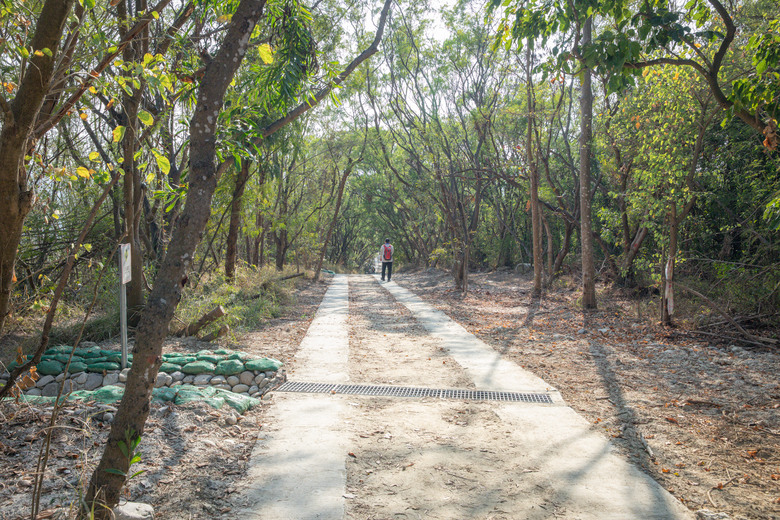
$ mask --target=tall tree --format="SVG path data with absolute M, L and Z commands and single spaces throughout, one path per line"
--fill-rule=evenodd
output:
M 186 272 L 192 263 L 195 249 L 200 240 L 209 217 L 212 198 L 217 184 L 218 168 L 215 162 L 217 124 L 226 91 L 253 42 L 252 34 L 266 7 L 266 0 L 241 0 L 232 16 L 220 48 L 205 70 L 198 94 L 196 107 L 190 123 L 190 184 L 185 205 L 156 278 L 152 292 L 142 313 L 136 335 L 133 364 L 128 376 L 124 394 L 111 429 L 102 458 L 91 477 L 85 503 L 86 510 L 93 510 L 101 518 L 108 518 L 111 512 L 100 505 L 113 506 L 117 503 L 129 469 L 129 462 L 122 448 L 128 440 L 135 441 L 142 435 L 150 409 L 151 394 L 161 362 L 162 345 L 187 280 Z M 360 53 L 364 60 L 375 52 L 381 38 L 391 2 L 387 0 L 383 7 L 372 52 Z M 294 114 L 288 113 L 269 135 L 293 121 L 307 110 L 302 109 Z M 290 82 L 286 87 L 296 89 L 305 78 L 305 71 L 303 76 L 287 77 Z M 335 88 L 332 81 L 327 88 Z

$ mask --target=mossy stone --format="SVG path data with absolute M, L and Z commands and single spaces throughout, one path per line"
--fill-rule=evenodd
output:
M 37 372 L 44 375 L 57 375 L 61 373 L 63 369 L 63 364 L 55 360 L 45 360 L 38 363 L 37 368 Z
M 99 373 L 105 371 L 120 370 L 120 366 L 119 363 L 111 362 L 100 362 L 87 364 L 86 372 Z
M 171 373 L 182 370 L 182 366 L 180 365 L 168 362 L 163 362 L 161 366 L 160 367 L 159 371 L 167 373 Z
M 186 364 L 182 366 L 181 371 L 186 374 L 192 374 L 213 373 L 216 368 L 214 364 L 204 361 L 195 361 Z
M 269 358 L 260 358 L 258 359 L 253 359 L 246 362 L 245 365 L 247 370 L 258 371 L 277 371 L 283 364 L 282 362 L 275 359 Z
M 241 373 L 245 370 L 244 365 L 240 360 L 234 359 L 227 359 L 229 360 L 224 360 L 218 363 L 214 373 L 218 375 L 233 375 Z

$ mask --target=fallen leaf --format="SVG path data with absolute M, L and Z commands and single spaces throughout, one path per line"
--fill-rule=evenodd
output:
M 669 422 L 676 424 L 679 424 L 679 421 L 676 419 L 672 417 L 666 417 L 665 419 Z

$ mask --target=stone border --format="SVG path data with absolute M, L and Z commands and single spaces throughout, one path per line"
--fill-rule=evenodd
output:
M 211 386 L 250 397 L 259 398 L 286 381 L 286 372 L 278 361 L 266 358 L 251 358 L 246 354 L 225 349 L 219 349 L 215 351 L 201 351 L 195 354 L 167 353 L 163 355 L 164 364 L 179 358 L 216 357 L 233 364 L 232 367 L 247 365 L 277 367 L 273 369 L 257 370 L 242 369 L 233 374 L 219 374 L 221 366 L 219 361 L 215 364 L 205 363 L 209 371 L 195 374 L 177 370 L 168 372 L 160 371 L 155 382 L 155 388 L 191 385 L 198 387 Z M 56 397 L 61 383 L 65 380 L 63 394 L 66 395 L 74 391 L 83 390 L 91 391 L 106 386 L 124 387 L 130 367 L 120 370 L 81 371 L 70 374 L 66 378 L 64 373 L 41 375 L 34 386 L 23 393 L 30 396 Z M 46 351 L 48 358 L 63 354 L 65 347 L 54 347 Z M 76 352 L 101 351 L 96 345 L 91 343 Z M 9 372 L 0 373 L 0 385 L 7 384 Z M 109 366 L 117 364 L 113 362 L 98 361 Z M 177 366 L 168 364 L 173 368 Z

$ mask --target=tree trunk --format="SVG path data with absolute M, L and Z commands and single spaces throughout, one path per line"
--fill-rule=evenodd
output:
M 65 23 L 74 4 L 74 0 L 47 0 L 42 6 L 31 44 L 32 49 L 51 49 L 52 56 L 43 53 L 31 57 L 14 99 L 0 105 L 4 113 L 2 130 L 0 134 L 0 332 L 2 332 L 6 318 L 10 312 L 11 296 L 14 285 L 14 267 L 17 251 L 21 239 L 24 220 L 34 204 L 34 191 L 28 188 L 27 173 L 24 165 L 25 157 L 29 152 L 29 139 L 50 84 Z
M 564 242 L 561 246 L 561 248 L 556 256 L 552 271 L 553 275 L 551 276 L 557 276 L 562 266 L 564 260 L 569 252 L 571 244 L 571 237 L 575 228 L 574 224 L 566 221 L 565 226 Z
M 235 184 L 231 205 L 231 212 L 227 240 L 225 264 L 225 274 L 227 279 L 232 282 L 235 276 L 236 265 L 237 261 L 237 242 L 242 206 L 242 199 L 246 184 L 249 177 L 249 159 L 242 160 L 241 168 L 237 174 Z
M 221 108 L 225 92 L 246 53 L 250 36 L 262 12 L 266 0 L 242 0 L 232 18 L 223 42 L 215 58 L 207 67 L 202 81 L 194 114 L 190 123 L 190 187 L 182 215 L 177 224 L 137 330 L 133 362 L 122 399 L 102 457 L 91 478 L 84 507 L 93 507 L 99 518 L 108 518 L 111 512 L 101 506 L 112 507 L 118 503 L 125 476 L 107 472 L 110 468 L 126 475 L 129 469 L 128 459 L 122 452 L 120 442 L 141 437 L 150 408 L 151 394 L 162 359 L 162 344 L 187 279 L 186 274 L 209 217 L 212 197 L 217 183 L 215 152 L 216 116 Z
M 597 307 L 595 292 L 595 275 L 594 252 L 592 228 L 590 184 L 591 174 L 592 132 L 593 99 L 591 83 L 591 71 L 587 66 L 583 66 L 582 75 L 582 89 L 580 101 L 581 123 L 581 132 L 579 145 L 580 159 L 579 184 L 580 189 L 581 231 L 582 271 L 583 287 L 582 302 L 584 309 L 593 309 Z M 583 27 L 582 45 L 585 46 L 591 43 L 592 18 L 588 17 Z
M 127 285 L 127 304 L 129 312 L 128 323 L 132 326 L 136 326 L 140 319 L 140 314 L 144 304 L 144 290 L 143 255 L 140 235 L 142 199 L 143 195 L 141 177 L 136 156 L 140 145 L 138 116 L 142 97 L 146 85 L 144 80 L 140 79 L 140 87 L 133 90 L 132 95 L 125 92 L 122 97 L 122 122 L 126 127 L 121 146 L 123 152 L 124 186 L 124 230 L 126 234 L 125 241 L 131 245 L 131 280 Z M 148 27 L 142 31 L 146 37 L 132 42 L 123 49 L 123 60 L 129 63 L 140 62 L 148 48 Z M 122 2 L 117 7 L 119 23 L 126 23 L 130 15 L 126 10 L 126 3 Z M 136 6 L 138 15 L 142 14 L 146 7 L 146 1 L 139 1 Z
M 552 278 L 553 272 L 555 255 L 553 249 L 554 245 L 553 234 L 547 218 L 545 218 L 544 213 L 541 213 L 543 226 L 545 230 L 547 239 L 547 247 L 546 251 L 547 255 L 547 268 L 548 276 Z
M 538 194 L 539 182 L 539 173 L 534 155 L 532 143 L 534 127 L 534 101 L 532 91 L 531 63 L 532 59 L 531 48 L 529 44 L 526 53 L 526 81 L 528 118 L 526 144 L 526 159 L 529 165 L 530 197 L 532 228 L 532 246 L 534 275 L 532 293 L 532 297 L 537 298 L 541 296 L 544 276 L 543 265 L 541 217 L 541 211 Z
M 342 202 L 346 181 L 354 166 L 358 162 L 353 162 L 351 158 L 350 158 L 347 166 L 342 176 L 341 176 L 338 188 L 337 197 L 333 218 L 328 227 L 318 259 L 314 274 L 314 280 L 315 282 L 319 280 L 320 273 L 326 252 L 334 229 L 337 223 Z
M 283 270 L 288 246 L 287 238 L 288 234 L 286 229 L 282 229 L 273 233 L 273 236 L 276 248 L 275 266 L 278 271 Z

